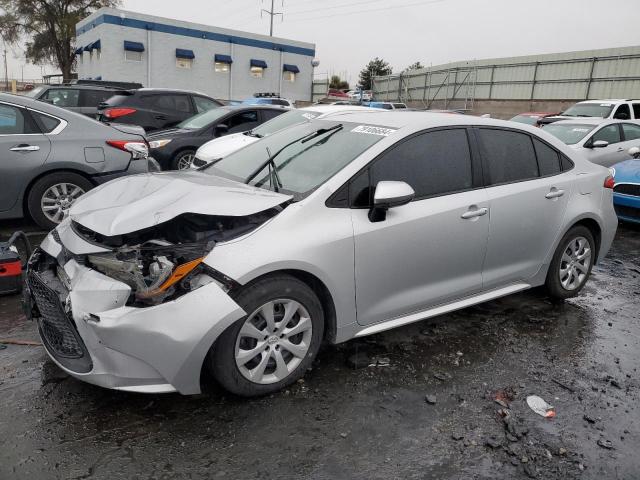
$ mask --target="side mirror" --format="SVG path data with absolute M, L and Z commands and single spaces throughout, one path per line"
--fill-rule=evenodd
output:
M 640 148 L 638 147 L 633 147 L 628 150 L 628 154 L 633 158 L 636 159 L 640 159 Z
M 405 205 L 411 202 L 416 195 L 412 187 L 406 183 L 401 181 L 380 181 L 376 186 L 374 197 L 373 206 L 369 212 L 369 219 L 372 223 L 386 220 L 386 214 L 389 209 Z
M 589 146 L 586 148 L 606 148 L 608 145 L 609 147 L 609 142 L 602 140 L 596 140 L 598 141 L 591 142 Z
M 228 125 L 224 124 L 218 124 L 214 129 L 214 134 L 215 136 L 219 136 L 224 135 L 228 133 L 229 129 Z

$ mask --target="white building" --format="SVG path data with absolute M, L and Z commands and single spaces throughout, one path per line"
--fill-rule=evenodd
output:
M 249 97 L 258 92 L 273 92 L 294 100 L 310 100 L 313 74 L 312 60 L 315 54 L 315 45 L 307 43 L 197 24 L 103 7 L 76 25 L 77 61 L 78 78 L 136 82 L 148 87 L 176 88 L 199 91 L 219 99 L 241 99 Z

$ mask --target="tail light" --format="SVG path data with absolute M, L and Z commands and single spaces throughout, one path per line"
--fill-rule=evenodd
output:
M 615 170 L 613 169 L 609 169 L 609 174 L 606 178 L 604 182 L 604 188 L 611 189 L 613 189 L 615 185 Z
M 115 140 L 114 140 L 108 140 L 106 143 L 110 146 L 117 149 L 131 153 L 133 159 L 146 159 L 148 156 L 148 152 L 149 152 L 147 143 L 144 141 Z
M 137 110 L 133 108 L 108 108 L 102 113 L 106 118 L 112 120 L 117 118 L 135 113 Z

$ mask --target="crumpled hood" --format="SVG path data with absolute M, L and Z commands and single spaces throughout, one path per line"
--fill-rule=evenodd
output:
M 210 141 L 202 145 L 196 152 L 196 157 L 207 162 L 224 157 L 245 146 L 253 143 L 259 140 L 258 138 L 241 133 L 237 133 L 221 137 Z
M 615 182 L 618 183 L 630 182 L 635 183 L 640 182 L 640 160 L 634 159 L 630 159 L 614 165 L 612 166 L 615 170 Z
M 293 197 L 269 191 L 200 172 L 183 172 L 151 173 L 124 177 L 107 183 L 84 194 L 70 209 L 70 216 L 72 220 L 94 231 L 107 236 L 119 235 L 138 231 L 170 220 L 184 213 L 226 216 L 245 216 L 269 209 L 281 204 Z

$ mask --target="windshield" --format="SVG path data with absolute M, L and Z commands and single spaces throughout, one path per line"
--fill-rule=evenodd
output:
M 574 105 L 562 113 L 562 115 L 580 117 L 594 117 L 607 118 L 610 114 L 614 107 L 614 105 L 610 103 L 579 103 Z
M 274 167 L 281 185 L 279 190 L 284 193 L 292 194 L 297 201 L 318 187 L 369 148 L 385 137 L 393 133 L 393 129 L 351 123 L 322 120 L 317 120 L 288 128 L 250 145 L 224 158 L 205 170 L 204 173 L 229 178 L 236 181 L 245 182 L 262 165 L 272 156 L 285 147 L 274 159 Z M 268 189 L 275 189 L 271 184 L 270 165 L 265 165 L 249 184 Z M 320 134 L 318 130 L 334 129 Z
M 43 86 L 39 86 L 30 91 L 24 94 L 28 97 L 34 98 L 38 97 L 40 93 L 44 90 L 44 87 Z
M 569 124 L 555 123 L 543 126 L 544 130 L 552 134 L 567 145 L 573 145 L 579 142 L 589 134 L 595 127 L 595 125 L 581 124 L 577 124 L 571 123 Z
M 265 137 L 283 129 L 296 124 L 310 121 L 320 115 L 320 112 L 300 110 L 291 110 L 274 118 L 255 128 L 251 132 L 252 135 L 260 137 Z
M 527 124 L 530 125 L 535 125 L 540 117 L 536 116 L 518 115 L 510 119 L 510 121 Z
M 230 110 L 226 108 L 216 108 L 196 115 L 185 120 L 177 125 L 177 128 L 182 129 L 188 129 L 193 130 L 203 128 L 217 120 L 228 114 Z

